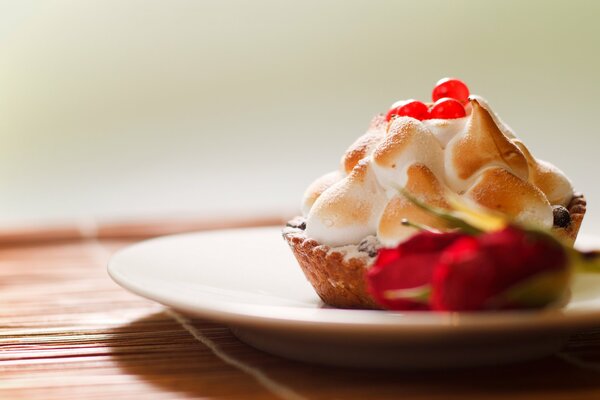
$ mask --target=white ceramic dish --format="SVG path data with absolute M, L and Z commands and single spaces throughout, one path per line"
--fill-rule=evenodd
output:
M 343 310 L 326 308 L 305 279 L 292 254 L 281 236 L 279 227 L 206 232 L 165 237 L 136 244 L 117 253 L 110 262 L 108 269 L 111 276 L 117 283 L 137 294 L 164 304 L 189 315 L 215 320 L 227 324 L 239 339 L 259 349 L 294 360 L 357 367 L 439 368 L 497 364 L 526 360 L 551 354 L 559 349 L 567 336 L 575 330 L 600 325 L 600 276 L 579 276 L 573 287 L 573 298 L 564 310 L 462 314 L 413 313 Z M 600 246 L 600 238 L 586 237 L 579 241 L 579 247 Z

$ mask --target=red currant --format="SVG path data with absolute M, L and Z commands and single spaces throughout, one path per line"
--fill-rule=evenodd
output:
M 409 100 L 405 100 L 399 101 L 393 104 L 389 110 L 386 116 L 386 120 L 389 121 L 395 116 L 405 116 L 412 117 L 419 120 L 428 119 L 428 107 L 424 103 L 413 99 Z
M 432 93 L 432 98 L 434 102 L 435 102 L 442 98 L 448 97 L 459 101 L 463 103 L 463 104 L 467 103 L 470 93 L 468 88 L 465 83 L 457 79 L 453 78 L 445 78 L 438 81 Z
M 437 100 L 429 110 L 430 118 L 433 119 L 452 119 L 461 118 L 466 116 L 466 112 L 464 106 L 458 101 L 452 98 L 442 98 Z

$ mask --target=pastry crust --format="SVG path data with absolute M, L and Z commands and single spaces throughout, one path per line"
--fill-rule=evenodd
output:
M 381 309 L 367 292 L 365 272 L 375 259 L 366 252 L 362 253 L 356 257 L 349 257 L 347 252 L 335 250 L 327 246 L 321 245 L 316 241 L 306 237 L 304 231 L 297 229 L 287 229 L 283 231 L 283 236 L 290 246 L 306 277 L 322 300 L 327 304 L 336 308 L 359 309 Z M 354 250 L 358 251 L 358 245 L 354 245 Z

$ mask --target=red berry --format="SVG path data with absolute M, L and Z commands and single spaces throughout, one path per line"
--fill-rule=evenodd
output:
M 431 119 L 452 119 L 461 118 L 466 116 L 466 112 L 464 106 L 458 101 L 454 99 L 450 98 L 443 98 L 436 101 L 430 109 L 429 112 Z
M 424 103 L 413 99 L 405 100 L 399 101 L 393 104 L 388 112 L 386 116 L 386 120 L 389 121 L 395 116 L 406 116 L 421 120 L 428 118 L 428 107 Z
M 438 81 L 432 93 L 432 98 L 434 102 L 435 102 L 442 98 L 448 97 L 459 101 L 463 103 L 463 104 L 467 103 L 470 93 L 468 88 L 466 84 L 459 80 L 454 78 L 445 78 Z

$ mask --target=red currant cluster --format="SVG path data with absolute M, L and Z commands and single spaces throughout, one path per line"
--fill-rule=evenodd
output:
M 432 99 L 434 103 L 430 106 L 420 101 L 412 99 L 399 101 L 393 104 L 386 115 L 386 120 L 389 121 L 394 117 L 399 116 L 408 116 L 419 120 L 434 119 L 452 119 L 466 117 L 466 111 L 464 105 L 468 102 L 468 98 L 470 94 L 469 90 L 465 83 L 455 78 L 445 78 L 438 81 L 432 93 Z

